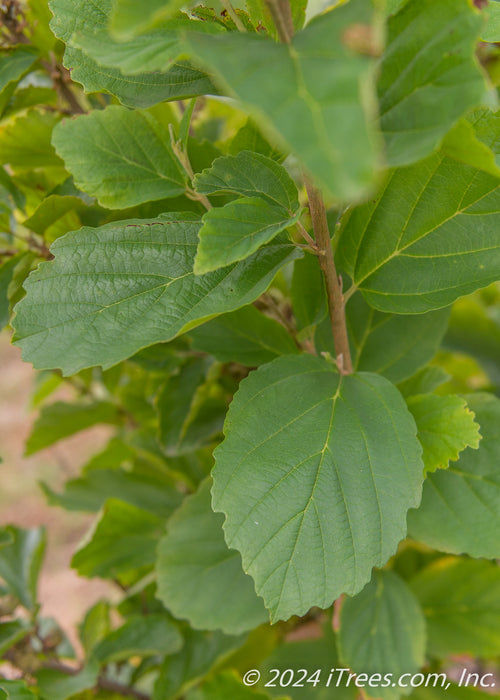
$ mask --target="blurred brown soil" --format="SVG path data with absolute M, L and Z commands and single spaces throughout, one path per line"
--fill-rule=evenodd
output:
M 24 527 L 46 526 L 48 542 L 39 588 L 43 616 L 55 617 L 72 641 L 76 642 L 76 625 L 90 605 L 97 600 L 112 593 L 108 584 L 99 580 L 89 580 L 78 576 L 70 567 L 70 560 L 77 546 L 93 519 L 92 515 L 70 512 L 48 506 L 37 482 L 46 480 L 54 490 L 60 488 L 67 479 L 78 474 L 80 466 L 106 443 L 110 429 L 98 427 L 67 439 L 28 458 L 24 457 L 24 444 L 37 413 L 29 406 L 35 372 L 30 365 L 21 361 L 19 349 L 10 345 L 8 333 L 0 333 L 0 452 L 3 462 L 0 466 L 0 525 L 15 524 Z M 52 398 L 64 398 L 64 390 L 59 390 Z

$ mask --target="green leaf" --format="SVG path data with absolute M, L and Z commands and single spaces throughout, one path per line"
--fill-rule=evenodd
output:
M 291 291 L 292 306 L 298 330 L 306 330 L 320 323 L 328 315 L 327 299 L 324 278 L 318 263 L 318 259 L 315 255 L 307 254 L 302 258 L 294 262 Z
M 99 664 L 92 660 L 90 660 L 81 671 L 73 675 L 69 675 L 60 671 L 52 669 L 41 669 L 36 675 L 39 687 L 43 697 L 53 700 L 66 700 L 72 698 L 77 694 L 85 690 L 93 688 L 97 681 L 99 670 Z
M 409 582 L 415 594 L 420 601 L 427 621 L 428 639 L 428 653 L 439 658 L 445 658 L 450 655 L 469 654 L 474 657 L 486 658 L 498 656 L 500 648 L 500 569 L 496 563 L 451 557 L 440 559 L 423 570 Z
M 418 438 L 423 447 L 423 459 L 426 472 L 433 472 L 439 469 L 446 469 L 451 461 L 456 461 L 459 457 L 459 453 L 468 447 L 478 449 L 481 437 L 478 423 L 474 421 L 475 415 L 469 408 L 466 401 L 462 397 L 452 395 L 440 396 L 433 394 L 410 396 L 407 400 L 407 405 L 415 420 L 418 431 Z
M 398 13 L 388 19 L 387 47 L 382 60 L 378 86 L 380 106 L 380 124 L 386 140 L 388 161 L 390 165 L 406 165 L 428 156 L 457 119 L 469 108 L 478 104 L 485 91 L 485 81 L 475 57 L 476 45 L 484 19 L 466 0 L 422 0 L 418 2 L 407 2 Z
M 78 227 L 81 221 L 75 216 L 71 218 L 67 217 L 69 213 L 84 209 L 86 205 L 80 197 L 52 194 L 43 199 L 27 219 L 23 220 L 23 225 L 30 230 L 44 236 L 45 240 L 49 242 L 71 229 L 64 228 L 65 220 L 72 221 L 76 220 Z M 63 229 L 59 234 L 59 229 L 62 225 Z
M 15 271 L 18 264 L 24 257 L 25 253 L 21 252 L 7 259 L 0 267 L 0 331 L 9 323 L 10 315 L 10 307 L 9 288 L 14 277 Z
M 227 548 L 223 534 L 223 516 L 212 511 L 210 493 L 210 480 L 205 480 L 194 495 L 187 498 L 181 507 L 168 521 L 167 530 L 159 545 L 157 566 L 158 596 L 167 608 L 178 618 L 187 619 L 193 628 L 209 630 L 219 629 L 227 634 L 237 634 L 251 629 L 267 620 L 268 616 L 261 599 L 256 596 L 252 579 L 244 574 L 239 553 Z
M 169 340 L 218 314 L 234 310 L 252 301 L 264 292 L 278 270 L 285 264 L 301 254 L 294 246 L 277 240 L 237 265 L 200 277 L 195 276 L 192 271 L 200 222 L 183 213 L 154 220 L 133 220 L 107 225 L 97 229 L 83 228 L 59 239 L 51 246 L 56 260 L 41 265 L 25 284 L 27 295 L 16 308 L 16 342 L 24 349 L 24 358 L 40 368 L 60 367 L 65 374 L 72 374 L 85 367 L 101 364 L 107 368 L 149 345 Z
M 0 653 L 2 656 L 12 647 L 25 637 L 32 631 L 32 627 L 27 621 L 20 619 L 4 622 L 0 622 Z
M 353 683 L 347 686 L 345 682 L 348 675 L 346 668 L 342 677 L 337 669 L 343 668 L 337 652 L 337 640 L 330 625 L 324 625 L 322 630 L 323 634 L 320 638 L 286 642 L 278 646 L 260 667 L 261 677 L 259 687 L 271 693 L 272 697 L 281 696 L 284 692 L 294 700 L 329 700 L 333 697 L 337 700 L 354 700 L 359 697 L 359 691 Z M 275 685 L 268 688 L 264 684 L 274 677 L 275 673 L 270 674 L 272 669 L 278 669 L 283 672 L 290 668 L 294 673 L 294 680 L 285 688 L 280 686 L 279 680 L 275 680 Z M 307 671 L 307 676 L 302 681 L 303 686 L 294 686 L 294 682 L 299 681 L 302 677 L 303 671 Z M 318 677 L 315 672 L 320 668 L 319 680 L 315 682 Z M 284 678 L 288 681 L 288 672 Z M 331 683 L 327 686 L 329 678 Z
M 0 96 L 3 92 L 10 84 L 18 82 L 24 74 L 33 64 L 37 60 L 37 55 L 31 48 L 19 46 L 12 51 L 0 51 Z
M 129 40 L 153 26 L 164 17 L 174 13 L 182 4 L 179 0 L 148 0 L 148 5 L 145 7 L 138 5 L 135 0 L 115 0 L 111 17 L 111 30 L 121 41 Z
M 283 166 L 263 154 L 243 150 L 234 156 L 223 156 L 215 160 L 210 167 L 195 176 L 193 184 L 197 192 L 207 196 L 229 194 L 234 194 L 246 197 L 259 197 L 265 200 L 271 205 L 282 209 L 292 215 L 298 210 L 299 206 L 297 187 Z
M 185 41 L 202 66 L 211 65 L 215 72 L 216 79 L 227 94 L 242 100 L 272 143 L 294 151 L 319 184 L 335 197 L 351 201 L 363 196 L 371 189 L 378 160 L 376 142 L 370 123 L 375 102 L 373 91 L 373 59 L 353 50 L 344 39 L 353 25 L 372 22 L 373 8 L 369 0 L 353 0 L 348 3 L 314 18 L 305 29 L 296 34 L 290 45 L 279 44 L 268 38 L 255 35 L 226 35 L 215 37 L 204 35 L 189 35 Z
M 298 350 L 290 335 L 281 324 L 258 311 L 254 306 L 247 306 L 235 312 L 224 314 L 209 322 L 189 332 L 192 342 L 193 349 L 211 354 L 220 362 L 237 362 L 246 366 L 252 367 L 269 362 L 279 356 L 287 354 L 296 354 Z
M 359 371 L 369 371 L 379 373 L 396 383 L 408 378 L 432 359 L 438 349 L 446 329 L 449 313 L 447 309 L 420 315 L 407 316 L 381 313 L 370 307 L 360 294 L 355 294 L 349 300 L 346 307 L 346 320 L 349 333 L 352 359 L 354 368 Z M 325 348 L 334 354 L 333 338 L 331 344 Z
M 13 538 L 11 542 L 3 544 L 0 548 L 0 576 L 6 584 L 10 593 L 16 597 L 24 607 L 33 611 L 37 605 L 37 584 L 45 547 L 45 532 L 43 528 L 24 529 L 13 526 L 7 526 L 0 531 Z
M 120 500 L 164 518 L 168 517 L 174 509 L 180 505 L 181 497 L 169 478 L 159 473 L 151 474 L 144 474 L 120 468 L 98 468 L 94 469 L 86 469 L 83 475 L 66 483 L 62 493 L 56 493 L 46 484 L 41 484 L 50 505 L 59 506 L 71 511 L 79 511 L 96 512 L 101 509 L 110 494 Z
M 54 131 L 53 142 L 59 154 L 74 177 L 76 185 L 84 191 L 96 197 L 101 205 L 110 208 L 122 208 L 182 194 L 185 189 L 185 176 L 171 149 L 169 132 L 149 113 L 144 111 L 131 111 L 119 106 L 111 106 L 104 110 L 97 110 L 69 121 L 65 121 Z
M 59 114 L 52 112 L 33 109 L 24 114 L 17 115 L 0 125 L 0 161 L 4 164 L 9 164 L 15 172 L 23 172 L 38 168 L 61 167 L 63 163 L 56 153 L 51 143 L 51 138 L 53 129 L 60 119 Z
M 154 689 L 153 700 L 174 700 L 185 694 L 190 687 L 209 673 L 212 668 L 244 643 L 245 636 L 227 636 L 220 632 L 202 632 L 186 628 L 183 633 L 184 639 L 184 645 L 178 654 L 167 656 L 162 666 Z
M 408 515 L 409 534 L 415 539 L 441 551 L 457 554 L 464 553 L 474 557 L 500 558 L 500 544 L 498 535 L 500 524 L 500 399 L 488 394 L 473 394 L 466 397 L 469 407 L 473 410 L 480 425 L 482 439 L 478 450 L 468 449 L 460 455 L 460 460 L 445 471 L 429 475 L 424 484 L 422 502 L 418 510 L 411 510 Z
M 30 455 L 78 432 L 100 423 L 115 425 L 120 424 L 120 415 L 115 405 L 101 400 L 86 404 L 71 404 L 64 402 L 58 402 L 42 407 L 40 414 L 35 423 L 26 444 L 26 456 Z
M 222 698 L 231 698 L 231 700 L 269 700 L 269 696 L 265 693 L 260 692 L 244 685 L 238 675 L 233 671 L 226 670 L 210 678 L 200 686 L 188 693 L 185 700 L 219 700 Z
M 353 210 L 343 226 L 339 247 L 341 267 L 349 273 L 369 304 L 382 311 L 401 313 L 418 313 L 447 306 L 459 298 L 498 279 L 500 254 L 500 198 L 499 179 L 481 170 L 483 153 L 479 154 L 479 169 L 448 156 L 445 148 L 423 161 L 409 167 L 393 170 L 388 176 L 381 194 L 376 200 Z M 488 129 L 489 146 L 497 146 L 500 135 L 500 115 L 483 110 L 475 113 L 470 118 L 477 132 Z M 474 143 L 469 154 L 474 155 Z
M 164 520 L 149 512 L 113 498 L 109 498 L 104 506 L 100 518 L 86 540 L 73 556 L 71 566 L 77 570 L 80 575 L 88 577 L 116 578 L 124 574 L 152 566 L 156 559 L 156 549 L 158 540 L 164 528 Z
M 230 406 L 224 430 L 226 438 L 215 454 L 213 501 L 215 510 L 226 513 L 225 535 L 228 545 L 242 552 L 244 570 L 254 578 L 258 595 L 263 597 L 274 621 L 306 613 L 311 606 L 327 607 L 342 593 L 356 594 L 371 577 L 371 568 L 384 564 L 406 533 L 406 510 L 419 503 L 423 470 L 414 422 L 397 390 L 384 378 L 366 372 L 340 378 L 333 365 L 320 358 L 303 355 L 280 358 L 250 374 L 242 383 Z
M 111 621 L 110 616 L 111 606 L 108 600 L 100 600 L 87 611 L 83 620 L 79 627 L 79 637 L 86 656 L 89 656 L 96 644 L 106 637 L 111 632 Z
M 131 75 L 125 75 L 117 68 L 108 68 L 100 65 L 88 56 L 81 49 L 66 47 L 63 64 L 71 71 L 72 80 L 82 84 L 86 93 L 105 92 L 115 96 L 124 106 L 139 108 L 146 108 L 166 100 L 177 100 L 207 94 L 215 95 L 219 92 L 204 72 L 193 67 L 185 61 L 175 63 L 164 73 L 154 72 Z
M 446 348 L 471 355 L 477 360 L 485 370 L 490 378 L 496 385 L 500 387 L 500 326 L 496 314 L 496 306 L 485 308 L 478 299 L 466 298 L 456 302 L 452 308 L 448 330 L 443 343 Z M 475 332 L 470 332 L 472 327 Z
M 92 655 L 101 663 L 128 661 L 134 656 L 148 657 L 158 654 L 174 654 L 182 648 L 183 640 L 177 626 L 164 615 L 149 615 L 131 617 L 125 624 L 112 632 L 96 645 Z
M 440 367 L 434 366 L 430 366 L 422 369 L 408 379 L 398 385 L 398 388 L 405 398 L 419 394 L 432 393 L 443 384 L 450 380 L 450 376 L 445 370 Z
M 487 18 L 487 22 L 482 31 L 481 36 L 482 41 L 495 43 L 500 41 L 500 5 L 496 2 L 489 2 L 486 9 Z
M 396 679 L 404 673 L 415 674 L 425 662 L 426 637 L 425 620 L 419 603 L 406 583 L 397 575 L 389 571 L 375 571 L 372 580 L 357 596 L 344 600 L 341 610 L 339 641 L 339 651 L 343 662 L 354 672 L 358 674 L 358 683 L 361 679 L 361 674 L 374 675 L 392 673 Z M 400 688 L 373 686 L 367 682 L 360 686 L 369 697 L 398 698 L 411 692 L 411 686 L 406 691 Z
M 33 690 L 29 688 L 24 680 L 12 680 L 0 679 L 0 696 L 1 700 L 36 700 L 38 697 Z
M 155 71 L 165 71 L 184 51 L 178 34 L 183 30 L 192 30 L 211 33 L 219 33 L 225 30 L 220 24 L 196 21 L 185 16 L 162 22 L 161 26 L 151 31 L 131 38 L 125 42 L 116 40 L 109 32 L 108 25 L 112 8 L 112 0 L 99 0 L 95 3 L 90 0 L 51 0 L 50 6 L 54 16 L 51 25 L 55 34 L 66 42 L 68 46 L 82 50 L 85 55 L 101 66 L 118 69 L 125 75 L 144 74 Z
M 194 274 L 201 275 L 246 258 L 257 250 L 264 244 L 269 242 L 279 233 L 296 223 L 300 212 L 291 218 L 280 208 L 271 206 L 264 200 L 258 197 L 248 197 L 231 202 L 220 208 L 212 208 L 203 217 L 203 224 L 199 233 L 200 240 L 194 266 Z
M 253 119 L 248 118 L 244 125 L 241 127 L 232 140 L 229 148 L 231 155 L 237 155 L 242 151 L 249 151 L 263 155 L 279 161 L 282 157 L 282 153 L 271 145 L 264 137 Z

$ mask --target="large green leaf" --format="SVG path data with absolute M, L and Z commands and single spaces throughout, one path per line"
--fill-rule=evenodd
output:
M 110 403 L 102 401 L 98 401 L 90 403 L 71 404 L 64 402 L 58 402 L 43 407 L 40 414 L 35 423 L 26 444 L 26 455 L 30 455 L 78 432 L 100 423 L 116 425 L 120 423 L 120 417 L 117 407 Z
M 34 610 L 37 604 L 37 584 L 45 547 L 45 532 L 43 528 L 24 529 L 13 526 L 9 526 L 0 530 L 0 535 L 8 536 L 10 541 L 1 543 L 0 550 L 0 578 L 4 580 L 11 594 L 15 596 L 26 609 Z
M 391 171 L 378 198 L 367 204 L 354 209 L 343 226 L 339 248 L 341 267 L 349 273 L 369 303 L 379 310 L 400 313 L 417 313 L 446 306 L 461 297 L 500 278 L 500 179 L 483 170 L 483 143 L 470 141 L 469 162 L 464 163 L 448 155 L 447 145 L 457 137 L 453 133 L 441 150 L 415 165 Z M 500 133 L 500 115 L 483 110 L 469 117 L 487 145 L 498 149 Z M 477 155 L 478 168 L 471 165 Z
M 408 515 L 409 534 L 416 539 L 436 549 L 456 554 L 464 553 L 475 557 L 500 558 L 500 399 L 488 394 L 467 395 L 467 402 L 479 421 L 482 439 L 478 450 L 468 449 L 462 453 L 458 462 L 444 471 L 429 475 L 424 484 L 422 502 L 418 510 L 411 510 Z
M 397 14 L 389 18 L 388 27 L 387 47 L 382 60 L 378 85 L 380 105 L 380 122 L 386 140 L 389 165 L 406 165 L 428 156 L 453 124 L 467 109 L 478 104 L 485 90 L 485 81 L 475 57 L 475 48 L 484 20 L 467 0 L 420 0 L 406 3 Z
M 496 563 L 480 560 L 464 559 L 450 557 L 441 559 L 425 568 L 411 580 L 410 584 L 421 604 L 427 621 L 428 639 L 428 652 L 433 656 L 444 658 L 450 655 L 469 654 L 474 657 L 496 657 L 500 652 L 500 569 Z
M 227 514 L 224 527 L 227 544 L 242 553 L 243 567 L 255 580 L 257 593 L 263 597 L 274 621 L 306 613 L 311 606 L 327 607 L 342 593 L 355 594 L 370 580 L 372 567 L 384 564 L 406 532 L 406 511 L 419 502 L 423 471 L 415 424 L 398 391 L 384 378 L 366 372 L 340 378 L 333 365 L 320 358 L 304 355 L 280 358 L 250 374 L 242 383 L 231 404 L 225 426 L 225 440 L 215 453 L 213 500 L 215 509 Z
M 228 634 L 237 634 L 253 628 L 269 618 L 261 599 L 256 596 L 252 579 L 244 574 L 241 563 L 241 557 L 237 551 L 228 549 L 223 536 L 223 516 L 212 511 L 210 493 L 210 480 L 205 480 L 194 495 L 187 498 L 181 507 L 168 521 L 166 535 L 160 540 L 157 564 L 158 596 L 169 610 L 178 618 L 187 619 L 195 629 L 219 629 Z
M 52 247 L 56 260 L 40 266 L 26 283 L 27 295 L 16 308 L 16 342 L 24 349 L 24 357 L 39 367 L 60 367 L 65 374 L 71 374 L 84 367 L 99 364 L 109 367 L 146 346 L 171 339 L 218 314 L 234 310 L 256 299 L 267 287 L 279 268 L 301 254 L 291 245 L 277 240 L 236 265 L 202 276 L 195 276 L 192 271 L 200 222 L 183 213 L 154 220 L 134 220 L 107 225 L 97 229 L 84 228 L 57 240 Z
M 477 450 L 481 437 L 478 424 L 474 420 L 474 413 L 470 411 L 465 400 L 461 397 L 452 395 L 440 396 L 433 394 L 425 394 L 408 397 L 407 405 L 415 419 L 418 431 L 418 437 L 423 447 L 423 459 L 426 472 L 433 472 L 437 469 L 446 469 L 451 461 L 456 461 L 459 457 L 459 453 L 469 447 Z
M 140 5 L 134 0 L 115 0 L 111 20 L 111 26 L 113 33 L 117 35 L 121 40 L 128 40 L 152 26 L 166 15 L 177 9 L 183 3 L 178 0 L 148 0 L 148 5 L 145 7 Z
M 163 519 L 149 512 L 113 498 L 109 498 L 104 506 L 100 517 L 92 531 L 73 556 L 71 564 L 81 576 L 108 578 L 113 579 L 153 565 L 156 558 L 156 547 L 164 525 Z
M 174 654 L 182 648 L 183 639 L 176 625 L 165 615 L 149 615 L 129 618 L 124 625 L 113 631 L 98 643 L 93 651 L 93 656 L 102 663 L 127 661 L 134 656 L 148 657 L 158 654 Z
M 298 348 L 289 334 L 282 325 L 258 311 L 254 306 L 247 306 L 234 312 L 219 316 L 211 321 L 200 326 L 189 333 L 193 341 L 191 346 L 196 350 L 208 353 L 212 355 L 221 362 L 237 362 L 249 367 L 257 366 L 271 361 L 284 354 L 294 354 L 298 352 Z
M 405 673 L 415 674 L 423 664 L 425 660 L 426 639 L 425 620 L 419 603 L 408 586 L 399 576 L 389 571 L 374 572 L 372 580 L 357 596 L 344 600 L 341 611 L 339 641 L 339 650 L 342 660 L 352 671 L 370 675 L 392 673 L 395 679 Z M 398 698 L 411 692 L 411 686 L 405 691 L 400 688 L 373 686 L 364 684 L 364 691 L 369 697 L 384 698 Z
M 190 35 L 185 39 L 191 51 L 203 66 L 212 66 L 216 73 L 216 79 L 226 93 L 239 99 L 247 106 L 270 139 L 295 153 L 318 182 L 335 197 L 348 200 L 358 199 L 371 189 L 377 162 L 376 140 L 370 124 L 373 114 L 373 59 L 354 50 L 346 39 L 352 26 L 372 22 L 373 6 L 368 0 L 353 0 L 348 3 L 314 18 L 305 29 L 297 33 L 290 45 L 279 44 L 268 38 L 247 34 L 216 36 Z
M 186 177 L 171 148 L 169 132 L 150 113 L 143 111 L 131 111 L 123 107 L 112 106 L 102 111 L 96 110 L 87 115 L 63 122 L 54 130 L 53 141 L 57 151 L 74 177 L 78 187 L 97 198 L 102 205 L 109 208 L 124 208 L 142 203 L 184 194 Z
M 266 201 L 258 197 L 248 197 L 228 203 L 223 207 L 210 209 L 203 217 L 203 224 L 199 233 L 200 240 L 194 266 L 195 274 L 204 274 L 246 258 L 272 239 L 279 233 L 296 223 L 298 215 L 290 216 L 283 209 L 269 205 Z

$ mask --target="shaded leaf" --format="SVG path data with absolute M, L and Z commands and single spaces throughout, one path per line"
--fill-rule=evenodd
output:
M 9 680 L 1 678 L 0 681 L 0 696 L 1 700 L 36 700 L 38 697 L 34 690 L 28 687 L 25 681 L 21 680 Z
M 97 401 L 87 404 L 72 404 L 64 402 L 58 402 L 42 407 L 40 414 L 35 423 L 26 443 L 26 455 L 30 455 L 78 432 L 100 423 L 115 425 L 120 424 L 120 415 L 116 406 L 110 403 L 102 401 Z
M 231 698 L 231 700 L 268 700 L 269 696 L 252 688 L 246 687 L 236 673 L 232 671 L 226 670 L 210 678 L 202 685 L 189 692 L 185 700 L 219 700 L 222 698 Z
M 71 566 L 77 570 L 80 575 L 90 577 L 113 578 L 153 565 L 156 558 L 156 546 L 164 526 L 164 520 L 144 510 L 110 497 L 106 502 L 99 519 L 93 529 L 72 558 Z
M 38 685 L 43 697 L 53 700 L 66 700 L 85 690 L 93 688 L 97 681 L 99 670 L 99 665 L 95 660 L 90 660 L 81 671 L 73 675 L 69 675 L 53 669 L 42 669 L 36 674 Z
M 293 246 L 277 240 L 238 264 L 200 277 L 194 276 L 192 270 L 200 221 L 183 213 L 154 220 L 134 220 L 107 225 L 97 229 L 84 228 L 58 239 L 51 247 L 56 259 L 40 267 L 26 282 L 27 295 L 16 308 L 16 343 L 23 347 L 25 359 L 33 362 L 38 368 L 59 366 L 65 374 L 71 374 L 84 367 L 100 364 L 107 368 L 149 345 L 169 340 L 218 314 L 234 310 L 254 300 L 267 288 L 279 268 L 301 254 Z
M 291 291 L 291 295 L 293 310 L 298 330 L 305 330 L 320 323 L 327 315 L 328 311 L 326 292 L 324 278 L 315 255 L 304 255 L 304 257 L 294 262 Z
M 193 628 L 209 630 L 219 629 L 227 634 L 238 634 L 266 621 L 269 617 L 261 599 L 256 596 L 252 579 L 244 574 L 239 553 L 227 548 L 222 531 L 223 516 L 211 510 L 210 480 L 205 480 L 194 495 L 188 497 L 167 523 L 167 534 L 160 540 L 157 564 L 158 596 L 164 604 L 176 617 L 188 620 Z
M 426 638 L 425 620 L 419 603 L 406 583 L 395 573 L 388 571 L 375 571 L 371 581 L 356 597 L 344 599 L 341 610 L 339 641 L 339 649 L 342 660 L 354 673 L 370 675 L 392 673 L 395 680 L 405 673 L 415 674 L 425 662 Z M 366 682 L 362 687 L 366 696 L 380 698 L 398 698 L 411 692 L 411 686 L 406 689 L 380 686 L 372 687 Z
M 9 164 L 15 172 L 22 172 L 38 168 L 63 167 L 63 162 L 57 155 L 51 143 L 52 130 L 61 118 L 57 113 L 33 109 L 24 114 L 16 115 L 0 125 L 0 161 L 4 164 Z
M 320 358 L 304 355 L 280 358 L 250 374 L 242 383 L 230 406 L 224 429 L 226 438 L 215 454 L 213 508 L 226 514 L 225 535 L 228 545 L 242 552 L 243 567 L 255 580 L 257 593 L 263 597 L 274 621 L 306 613 L 311 606 L 327 607 L 342 593 L 355 594 L 370 580 L 372 567 L 384 564 L 406 532 L 406 510 L 419 502 L 423 470 L 414 422 L 397 390 L 385 379 L 376 375 L 361 373 L 340 378 L 333 365 Z M 359 500 L 360 488 L 365 497 Z
M 171 14 L 181 6 L 180 0 L 148 0 L 148 4 L 146 8 L 139 5 L 133 0 L 116 0 L 114 4 L 113 11 L 111 18 L 111 28 L 114 34 L 121 40 L 129 40 L 136 35 L 145 31 L 167 15 Z
M 433 657 L 444 658 L 450 655 L 467 654 L 480 658 L 497 656 L 500 649 L 500 568 L 494 563 L 481 560 L 463 559 L 450 557 L 440 559 L 424 569 L 409 582 L 421 604 L 426 618 L 428 634 L 428 651 Z
M 5 622 L 0 622 L 0 654 L 3 656 L 5 652 L 16 644 L 31 632 L 32 628 L 30 623 L 22 619 L 18 619 Z
M 189 332 L 192 342 L 193 349 L 211 354 L 220 362 L 237 362 L 246 366 L 251 367 L 266 363 L 281 355 L 288 354 L 296 354 L 298 350 L 290 335 L 282 325 L 258 311 L 254 306 L 246 306 L 235 312 L 221 315 Z
M 414 538 L 436 549 L 455 554 L 463 553 L 475 557 L 500 558 L 500 543 L 498 535 L 500 531 L 500 399 L 488 394 L 471 394 L 466 397 L 468 405 L 474 412 L 480 427 L 482 439 L 477 450 L 468 449 L 460 455 L 459 461 L 444 471 L 428 475 L 424 485 L 422 500 L 419 510 L 411 510 L 408 515 L 409 534 Z
M 93 652 L 93 656 L 101 663 L 128 661 L 131 657 L 138 656 L 145 657 L 160 654 L 172 655 L 180 650 L 183 644 L 183 639 L 176 625 L 164 615 L 149 615 L 129 618 L 125 624 L 113 631 L 98 643 Z

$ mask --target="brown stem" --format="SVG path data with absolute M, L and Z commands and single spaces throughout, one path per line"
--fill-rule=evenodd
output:
M 41 59 L 40 63 L 50 76 L 53 82 L 54 88 L 60 96 L 69 106 L 72 114 L 85 114 L 85 111 L 70 88 L 71 78 L 69 71 L 63 66 L 57 62 L 54 56 L 52 56 L 52 63 Z
M 293 38 L 294 32 L 293 20 L 289 0 L 265 0 L 267 6 L 270 12 L 278 34 L 278 36 L 281 42 L 289 44 Z
M 320 192 L 311 182 L 306 179 L 306 187 L 308 195 L 311 216 L 316 243 L 318 247 L 318 259 L 325 279 L 330 317 L 336 354 L 336 360 L 338 369 L 341 374 L 351 374 L 353 370 L 346 325 L 344 300 L 342 290 L 342 282 L 336 270 L 324 202 Z

